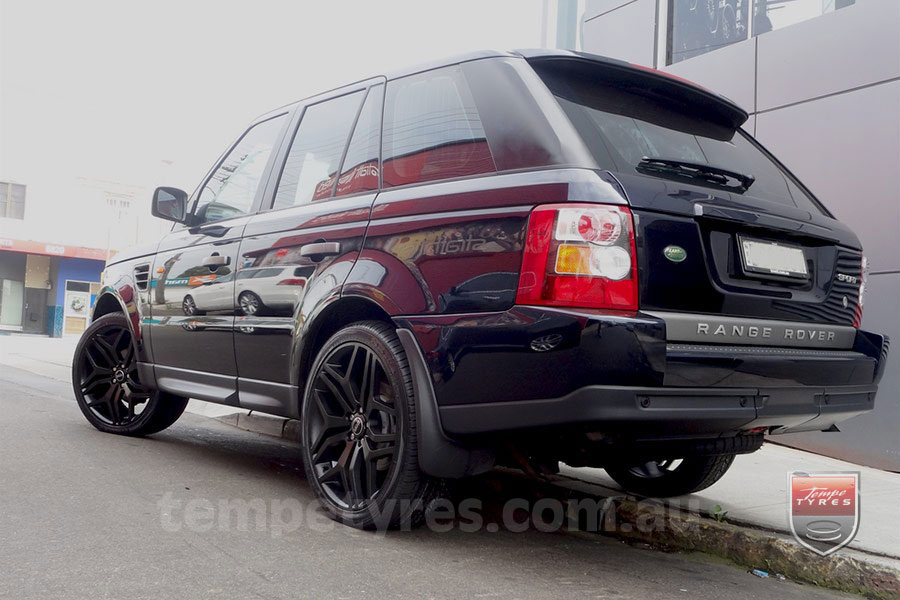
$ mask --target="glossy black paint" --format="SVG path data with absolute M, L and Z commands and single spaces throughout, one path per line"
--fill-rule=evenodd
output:
M 771 212 L 750 211 L 746 199 L 735 200 L 727 193 L 649 177 L 614 174 L 621 181 L 637 219 L 637 238 L 641 307 L 647 310 L 659 309 L 777 319 L 789 321 L 809 321 L 851 324 L 858 304 L 858 288 L 843 284 L 835 278 L 838 272 L 858 277 L 863 273 L 858 238 L 836 220 L 784 205 L 759 200 Z M 808 265 L 813 265 L 810 279 L 801 282 L 749 276 L 741 271 L 737 239 L 742 235 L 757 239 L 794 243 L 803 248 Z M 676 263 L 665 258 L 664 249 L 673 244 L 686 250 L 686 260 Z
M 235 325 L 234 345 L 240 377 L 297 385 L 303 328 L 317 310 L 340 297 L 340 289 L 359 255 L 374 194 L 363 194 L 256 215 L 248 225 L 240 247 L 235 294 L 238 310 Z M 339 253 L 326 256 L 304 256 L 303 248 L 311 244 L 332 242 L 339 245 Z M 243 294 L 254 294 L 259 300 L 259 307 L 252 315 L 240 308 L 240 301 Z

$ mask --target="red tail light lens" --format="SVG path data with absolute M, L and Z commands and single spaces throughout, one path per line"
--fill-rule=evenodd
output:
M 637 271 L 633 218 L 628 208 L 620 206 L 587 204 L 555 204 L 537 207 L 530 215 L 516 302 L 522 304 L 627 310 L 638 310 Z

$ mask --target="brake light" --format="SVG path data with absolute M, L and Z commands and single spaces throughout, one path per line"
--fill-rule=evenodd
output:
M 584 204 L 556 204 L 536 207 L 530 215 L 516 301 L 520 304 L 612 309 L 617 310 L 638 310 L 637 271 L 633 219 L 629 208 L 620 206 Z
M 861 272 L 860 283 L 858 291 L 858 299 L 854 313 L 852 325 L 856 328 L 860 328 L 862 319 L 865 288 L 869 269 L 867 260 L 865 256 L 862 256 L 861 263 Z

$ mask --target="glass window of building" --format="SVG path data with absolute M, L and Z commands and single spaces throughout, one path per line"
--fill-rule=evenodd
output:
M 0 182 L 0 217 L 23 220 L 24 216 L 25 197 L 26 187 L 23 185 L 4 182 Z
M 837 10 L 855 4 L 856 0 L 668 0 L 667 58 L 665 63 L 670 65 L 747 39 Z

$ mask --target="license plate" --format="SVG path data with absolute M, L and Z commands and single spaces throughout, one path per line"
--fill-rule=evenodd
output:
M 795 246 L 772 242 L 767 242 L 743 238 L 739 238 L 743 266 L 746 272 L 774 275 L 806 279 L 809 275 L 805 258 L 802 248 Z

